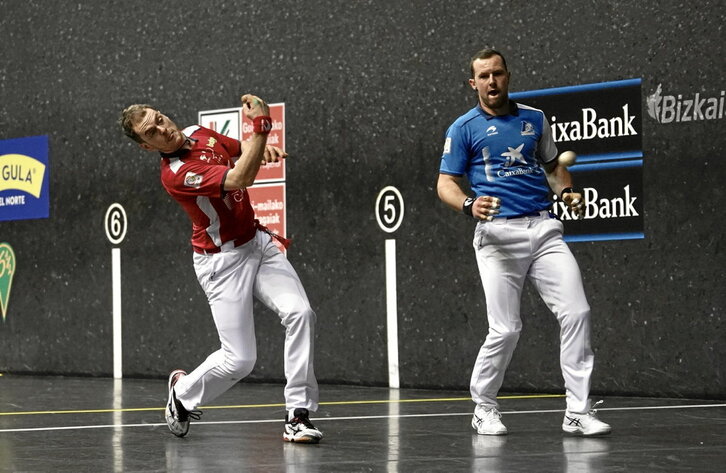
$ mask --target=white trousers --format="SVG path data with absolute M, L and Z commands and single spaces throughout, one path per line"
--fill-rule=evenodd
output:
M 313 349 L 315 316 L 299 278 L 287 259 L 272 242 L 270 235 L 259 230 L 254 239 L 239 247 L 209 255 L 194 254 L 194 266 L 199 281 L 208 298 L 222 348 L 211 354 L 200 366 L 177 382 L 175 389 L 177 397 L 188 410 L 207 404 L 219 396 L 252 371 L 257 357 L 253 312 L 253 295 L 278 314 L 285 329 L 284 358 L 286 382 L 284 393 L 287 408 L 303 407 L 315 412 L 318 407 L 318 387 L 313 368 Z
M 590 410 L 589 391 L 594 359 L 590 339 L 590 308 L 586 299 L 579 268 L 575 259 L 562 237 L 563 225 L 544 211 L 538 216 L 512 219 L 498 218 L 490 222 L 482 221 L 477 225 L 473 242 L 481 278 L 485 294 L 489 329 L 486 339 L 479 352 L 471 378 L 470 389 L 474 403 L 498 407 L 496 398 L 520 335 L 522 324 L 520 314 L 521 297 L 525 279 L 530 280 L 548 307 L 555 314 L 560 326 L 560 364 L 565 384 L 567 409 L 575 413 L 585 413 Z

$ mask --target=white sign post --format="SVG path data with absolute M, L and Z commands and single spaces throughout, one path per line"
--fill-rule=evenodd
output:
M 389 387 L 398 389 L 400 386 L 398 344 L 397 305 L 396 246 L 395 239 L 386 239 L 385 244 L 386 286 L 387 325 L 387 340 L 389 383 Z M 388 186 L 380 191 L 376 201 L 376 218 L 381 229 L 388 233 L 393 233 L 400 227 L 404 214 L 404 203 L 401 194 L 395 187 Z
M 118 379 L 122 378 L 122 332 L 121 277 L 121 255 L 120 248 L 112 248 L 112 282 L 113 302 L 112 306 L 113 314 L 113 368 L 114 378 Z M 105 216 L 104 224 L 107 237 L 112 244 L 116 245 L 122 242 L 126 234 L 127 228 L 127 220 L 124 208 L 119 203 L 113 203 L 108 209 Z

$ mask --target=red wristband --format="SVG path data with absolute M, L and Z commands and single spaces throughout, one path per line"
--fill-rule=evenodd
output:
M 253 119 L 253 132 L 259 134 L 268 134 L 272 129 L 272 119 L 268 116 L 258 116 Z

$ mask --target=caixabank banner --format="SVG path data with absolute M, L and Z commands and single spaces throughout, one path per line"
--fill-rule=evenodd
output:
M 49 155 L 48 136 L 39 136 L 0 140 L 0 221 L 48 218 L 49 214 L 49 178 L 48 167 Z
M 565 224 L 565 240 L 570 241 L 586 241 L 636 239 L 644 238 L 643 203 L 643 175 L 641 78 L 616 81 L 511 93 L 512 100 L 543 110 L 551 126 L 554 139 L 560 152 L 571 150 L 578 154 L 577 164 L 569 168 L 578 189 L 582 191 L 587 201 L 584 219 L 578 220 L 572 216 L 565 205 L 554 196 L 553 210 Z

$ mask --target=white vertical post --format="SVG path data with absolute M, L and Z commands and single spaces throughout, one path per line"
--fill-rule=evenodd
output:
M 112 248 L 112 281 L 113 303 L 113 366 L 114 378 L 118 379 L 122 377 L 122 322 L 121 318 L 122 312 L 121 299 L 121 253 L 119 248 Z
M 388 365 L 389 381 L 389 387 L 398 389 L 400 387 L 399 372 L 398 344 L 397 309 L 396 260 L 396 243 L 394 239 L 387 239 L 385 243 L 386 279 L 387 330 Z

